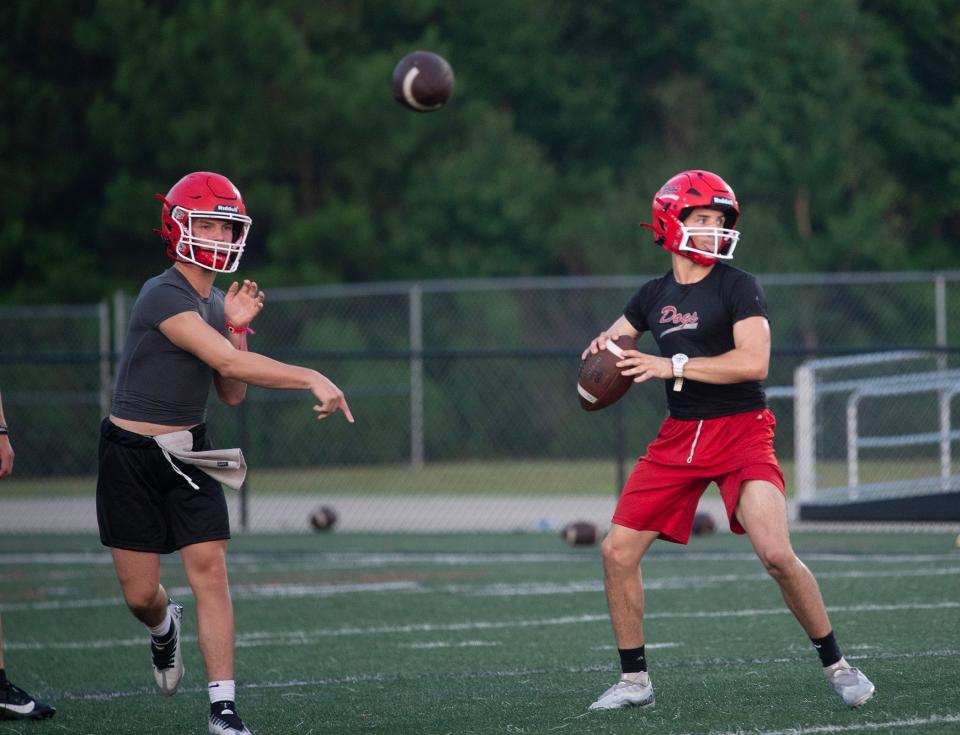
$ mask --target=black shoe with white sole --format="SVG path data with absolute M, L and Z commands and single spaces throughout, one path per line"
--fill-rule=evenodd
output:
M 8 681 L 0 686 L 0 720 L 24 720 L 28 719 L 37 720 L 49 718 L 54 716 L 56 709 L 48 704 L 38 701 L 26 692 Z
M 234 702 L 228 701 L 219 701 L 211 704 L 208 727 L 208 734 L 213 735 L 251 735 L 236 710 Z

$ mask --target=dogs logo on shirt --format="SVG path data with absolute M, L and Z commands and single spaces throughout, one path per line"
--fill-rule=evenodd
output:
M 697 329 L 699 322 L 698 312 L 685 313 L 679 312 L 675 306 L 669 305 L 662 307 L 659 324 L 671 324 L 676 325 L 663 331 L 660 335 L 662 337 L 675 331 Z

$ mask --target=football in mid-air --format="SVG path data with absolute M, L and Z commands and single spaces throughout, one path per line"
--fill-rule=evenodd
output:
M 623 350 L 636 348 L 636 338 L 626 335 L 621 335 L 612 340 L 608 340 L 605 349 L 600 350 L 595 354 L 589 354 L 581 364 L 577 386 L 581 407 L 588 411 L 594 411 L 607 407 L 621 398 L 633 383 L 632 377 L 622 375 L 616 363 L 623 359 Z
M 590 522 L 582 521 L 578 521 L 566 525 L 562 531 L 562 537 L 566 543 L 573 546 L 584 545 L 593 545 L 598 539 L 598 530 L 596 525 Z
M 393 73 L 393 95 L 396 100 L 410 109 L 419 112 L 429 112 L 439 109 L 445 105 L 452 95 L 454 87 L 454 73 L 449 63 L 442 57 L 435 53 L 427 51 L 415 51 L 402 58 L 396 66 Z
M 337 521 L 338 517 L 334 509 L 328 506 L 322 506 L 311 513 L 309 519 L 311 527 L 316 531 L 327 531 L 332 530 Z

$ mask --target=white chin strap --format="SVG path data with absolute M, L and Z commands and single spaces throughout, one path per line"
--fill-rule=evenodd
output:
M 683 234 L 678 250 L 696 253 L 704 256 L 728 260 L 732 259 L 740 234 L 738 230 L 710 227 L 687 227 L 681 224 L 681 230 Z M 703 238 L 712 238 L 712 249 L 702 249 L 688 245 L 692 237 Z

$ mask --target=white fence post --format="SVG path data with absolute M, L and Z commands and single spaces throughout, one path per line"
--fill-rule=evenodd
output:
M 794 404 L 795 444 L 795 478 L 798 501 L 809 501 L 813 499 L 816 485 L 816 456 L 815 452 L 816 438 L 816 418 L 815 377 L 813 366 L 801 365 L 794 371 L 794 383 L 795 395 Z
M 848 397 L 846 408 L 846 428 L 848 472 L 848 486 L 855 489 L 859 484 L 859 439 L 858 412 L 860 397 L 859 392 L 855 391 Z M 857 497 L 858 491 L 852 490 L 852 497 Z

